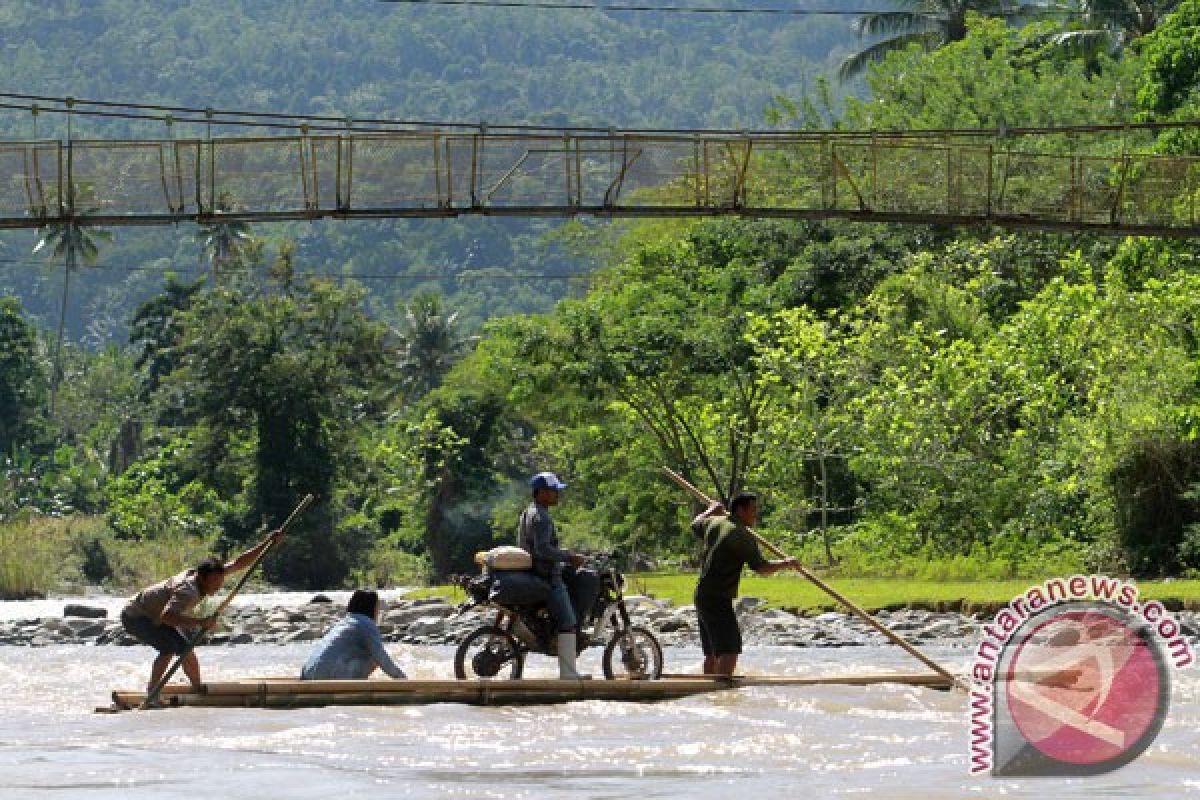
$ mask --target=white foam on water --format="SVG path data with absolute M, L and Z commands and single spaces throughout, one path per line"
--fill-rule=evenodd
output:
M 0 601 L 0 620 L 30 619 L 63 616 L 63 609 L 67 604 L 74 603 L 107 609 L 110 618 L 115 618 L 130 596 L 93 594 L 53 596 L 47 598 L 17 601 Z M 350 596 L 351 591 L 336 590 L 317 592 L 256 592 L 238 593 L 230 603 L 232 607 L 254 607 L 295 608 L 308 604 L 318 593 L 328 597 L 337 607 L 344 608 Z M 389 603 L 401 598 L 410 590 L 405 588 L 380 590 L 381 601 Z M 217 600 L 223 597 L 222 593 L 216 596 Z
M 649 704 L 592 701 L 541 707 L 479 708 L 456 704 L 409 707 L 339 707 L 287 710 L 186 708 L 112 715 L 92 714 L 113 689 L 143 686 L 153 654 L 145 647 L 56 646 L 0 648 L 0 798 L 120 798 L 327 798 L 334 797 L 577 798 L 612 797 L 759 800 L 796 794 L 809 799 L 846 796 L 914 800 L 971 797 L 1041 798 L 1052 792 L 1056 800 L 1114 797 L 1167 798 L 1200 793 L 1198 673 L 1176 673 L 1175 705 L 1157 744 L 1138 761 L 1111 774 L 1085 779 L 999 780 L 967 776 L 965 696 L 901 686 L 755 688 Z M 843 651 L 752 647 L 744 658 L 748 672 L 806 675 L 839 672 L 917 671 L 898 648 L 870 647 Z M 206 679 L 294 675 L 307 654 L 306 644 L 205 647 L 199 655 Z M 452 647 L 388 647 L 414 676 L 446 678 L 451 675 Z M 692 648 L 666 650 L 669 671 L 693 668 L 700 655 Z M 552 659 L 530 657 L 533 672 L 552 673 Z M 954 660 L 956 651 L 930 649 L 941 660 Z M 584 662 L 594 672 L 598 655 L 589 649 Z

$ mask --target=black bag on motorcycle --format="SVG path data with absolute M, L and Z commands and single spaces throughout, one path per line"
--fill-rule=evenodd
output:
M 592 569 L 567 567 L 563 572 L 564 583 L 567 587 L 578 623 L 582 625 L 589 621 L 593 614 L 594 606 L 601 588 L 601 580 L 599 574 Z
M 548 582 L 529 571 L 503 571 L 495 573 L 489 596 L 490 602 L 500 605 L 529 605 L 543 603 L 548 597 L 550 588 Z

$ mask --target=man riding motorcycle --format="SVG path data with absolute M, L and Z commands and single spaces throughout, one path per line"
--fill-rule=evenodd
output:
M 566 564 L 578 569 L 585 562 L 583 556 L 560 547 L 555 526 L 548 509 L 557 504 L 560 492 L 568 486 L 550 472 L 539 472 L 530 481 L 533 499 L 520 518 L 518 528 L 518 545 L 530 554 L 535 574 L 549 582 L 550 590 L 546 603 L 558 630 L 557 645 L 560 679 L 590 679 L 591 675 L 579 674 L 576 668 L 578 622 L 563 574 Z

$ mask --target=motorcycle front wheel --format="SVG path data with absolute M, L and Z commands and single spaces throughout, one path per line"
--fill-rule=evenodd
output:
M 511 634 L 492 626 L 485 626 L 472 631 L 461 643 L 456 650 L 454 663 L 456 679 L 515 680 L 521 678 L 524 661 L 524 651 Z
M 603 671 L 606 679 L 652 680 L 660 678 L 663 670 L 663 659 L 662 648 L 654 634 L 646 628 L 639 626 L 635 626 L 616 632 L 605 647 L 602 658 Z

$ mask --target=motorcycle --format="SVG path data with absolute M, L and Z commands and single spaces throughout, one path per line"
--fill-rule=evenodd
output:
M 493 585 L 504 573 L 485 572 L 478 577 L 461 576 L 456 580 L 470 598 L 458 608 L 458 614 L 479 606 L 496 610 L 495 620 L 468 633 L 455 652 L 455 674 L 458 679 L 519 679 L 522 675 L 526 656 L 529 652 L 553 656 L 557 654 L 557 629 L 544 603 L 499 603 L 491 600 Z M 644 627 L 632 625 L 623 597 L 625 582 L 610 555 L 597 560 L 599 590 L 590 613 L 581 614 L 580 629 L 576 638 L 578 652 L 608 636 L 602 655 L 603 677 L 638 680 L 659 679 L 663 669 L 662 648 L 654 633 Z

